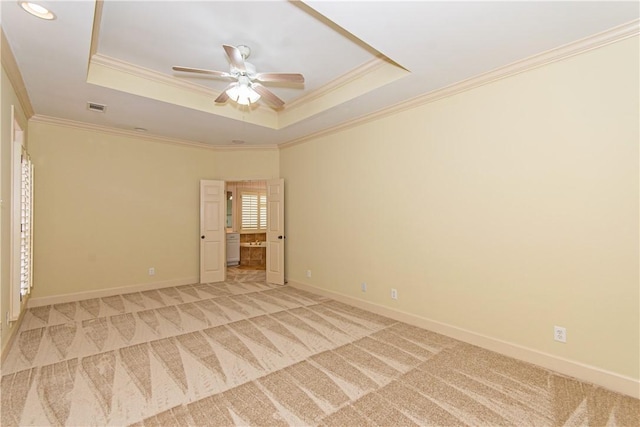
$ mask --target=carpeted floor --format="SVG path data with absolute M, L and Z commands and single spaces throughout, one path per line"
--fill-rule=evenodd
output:
M 563 425 L 640 426 L 640 401 L 421 329 L 292 288 L 266 285 L 263 271 L 232 269 L 225 283 L 182 286 L 29 309 L 1 372 L 1 425 L 151 425 L 155 426 L 296 425 L 346 426 L 465 425 L 559 426 Z

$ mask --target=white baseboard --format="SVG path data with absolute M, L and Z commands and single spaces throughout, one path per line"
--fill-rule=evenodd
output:
M 537 365 L 574 378 L 600 386 L 607 389 L 640 399 L 640 380 L 625 376 L 596 367 L 556 356 L 533 349 L 460 328 L 412 314 L 335 292 L 296 282 L 288 282 L 290 286 L 324 296 L 381 315 L 438 333 L 517 359 Z
M 12 347 L 14 341 L 17 335 L 17 331 L 19 330 L 25 314 L 27 308 L 23 308 L 17 320 L 14 321 L 12 326 L 10 329 L 10 335 L 5 344 L 0 350 L 0 368 L 4 363 L 5 359 L 9 353 L 8 349 Z M 6 323 L 2 325 L 3 329 L 8 327 Z M 28 305 L 29 300 L 27 300 Z
M 30 298 L 28 302 L 28 308 L 75 301 L 94 298 L 106 297 L 116 295 L 155 289 L 199 283 L 199 278 L 193 277 L 191 278 L 177 279 L 160 282 L 149 283 L 126 286 L 64 294 L 59 295 Z

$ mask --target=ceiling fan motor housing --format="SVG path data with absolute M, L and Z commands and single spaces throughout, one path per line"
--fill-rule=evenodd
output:
M 256 67 L 252 64 L 248 62 L 244 62 L 245 67 L 245 71 L 241 71 L 236 68 L 232 65 L 230 67 L 230 73 L 233 77 L 237 78 L 240 76 L 244 75 L 248 77 L 252 80 L 255 79 L 257 73 L 256 72 Z

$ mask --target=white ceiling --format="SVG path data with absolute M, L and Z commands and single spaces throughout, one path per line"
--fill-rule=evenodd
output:
M 246 140 L 245 146 L 272 146 L 302 138 L 546 51 L 638 19 L 639 2 L 549 2 L 313 1 L 299 2 L 277 1 L 106 1 L 97 8 L 95 1 L 42 1 L 58 18 L 47 22 L 24 13 L 16 1 L 1 1 L 2 27 L 16 59 L 36 115 L 130 130 L 139 127 L 149 129 L 147 134 L 218 146 L 230 146 L 232 140 Z M 173 65 L 228 71 L 228 63 L 221 44 L 248 45 L 252 50 L 249 60 L 261 72 L 301 72 L 306 78 L 304 86 L 269 85 L 270 89 L 287 103 L 282 111 L 274 111 L 262 102 L 248 110 L 232 104 L 215 106 L 212 99 L 230 82 L 171 71 Z M 85 108 L 88 101 L 107 105 L 106 114 L 96 113 Z

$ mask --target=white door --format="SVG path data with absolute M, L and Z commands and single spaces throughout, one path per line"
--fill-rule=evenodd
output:
M 200 180 L 200 283 L 220 282 L 225 280 L 226 254 L 226 245 L 225 222 L 226 202 L 225 181 L 204 180 Z
M 285 242 L 284 225 L 284 179 L 276 179 L 267 181 L 267 202 L 268 206 L 267 221 L 267 226 L 266 277 L 268 283 L 284 285 L 284 246 Z

